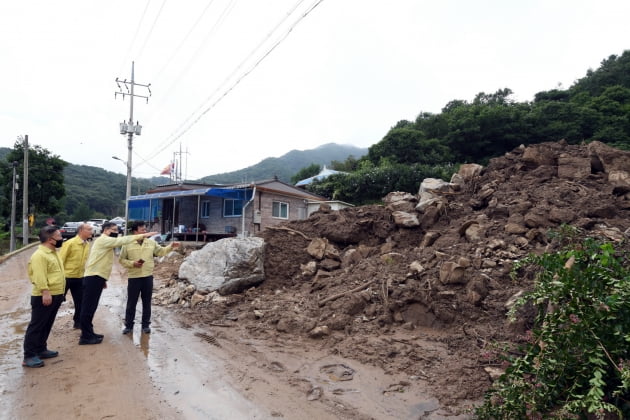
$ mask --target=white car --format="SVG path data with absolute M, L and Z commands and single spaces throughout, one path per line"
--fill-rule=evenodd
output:
M 93 221 L 89 220 L 91 221 L 84 222 L 91 225 L 93 229 L 93 236 L 96 237 L 101 235 L 102 231 L 101 224 L 100 226 L 97 222 Z

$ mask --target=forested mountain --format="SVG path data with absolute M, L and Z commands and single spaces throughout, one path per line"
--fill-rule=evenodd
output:
M 312 164 L 316 164 L 321 166 L 326 165 L 330 166 L 333 161 L 344 161 L 351 156 L 358 159 L 367 153 L 367 149 L 348 145 L 341 145 L 333 143 L 328 143 L 314 149 L 306 150 L 293 150 L 280 157 L 267 158 L 255 165 L 239 170 L 227 173 L 222 173 L 201 178 L 200 182 L 224 184 L 228 183 L 247 182 L 257 180 L 267 179 L 277 176 L 281 181 L 290 182 L 291 177 L 301 169 Z

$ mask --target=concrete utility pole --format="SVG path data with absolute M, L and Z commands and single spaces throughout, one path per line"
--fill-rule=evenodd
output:
M 29 152 L 28 135 L 25 135 L 23 142 L 24 153 L 24 157 L 23 159 L 24 163 L 23 184 L 23 209 L 22 213 L 23 219 L 23 244 L 24 246 L 28 245 L 29 241 L 29 231 L 28 208 L 29 203 L 28 196 L 28 185 L 29 163 Z
M 130 110 L 129 123 L 126 122 L 120 123 L 120 134 L 128 135 L 128 157 L 126 162 L 127 168 L 126 201 L 125 199 L 125 235 L 129 220 L 129 200 L 131 193 L 132 165 L 132 152 L 133 134 L 141 135 L 142 126 L 137 123 L 133 125 L 133 111 L 134 97 L 140 97 L 146 99 L 148 104 L 148 99 L 151 95 L 150 84 L 146 85 L 135 83 L 134 74 L 134 62 L 132 62 L 131 77 L 131 81 L 116 79 L 119 91 L 115 93 L 115 99 L 120 93 L 124 101 L 125 96 L 130 96 Z M 140 86 L 148 89 L 148 95 L 139 95 L 135 94 L 135 86 Z M 122 86 L 127 90 L 123 92 Z
M 14 252 L 16 248 L 15 237 L 15 226 L 16 204 L 16 192 L 17 188 L 16 181 L 16 169 L 18 165 L 17 160 L 12 163 L 13 170 L 12 187 L 12 194 L 11 217 L 11 221 L 10 244 L 10 252 Z

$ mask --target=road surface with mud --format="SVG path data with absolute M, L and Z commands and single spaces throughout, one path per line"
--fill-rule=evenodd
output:
M 289 343 L 257 343 L 256 339 L 234 336 L 226 328 L 213 330 L 208 326 L 191 326 L 168 309 L 153 305 L 152 334 L 141 334 L 139 324 L 131 335 L 121 335 L 126 295 L 126 273 L 116 264 L 95 316 L 95 331 L 106 335 L 101 345 L 78 346 L 80 331 L 72 328 L 73 303 L 68 293 L 68 301 L 62 304 L 48 343 L 48 348 L 60 351 L 59 357 L 46 360 L 44 368 L 28 369 L 21 366 L 23 337 L 30 318 L 30 284 L 26 272 L 27 263 L 35 246 L 17 253 L 0 264 L 0 419 L 173 419 L 301 419 L 306 418 L 329 419 L 440 419 L 437 400 L 423 397 L 421 389 L 412 389 L 403 379 L 343 358 L 330 356 L 315 348 L 292 348 Z

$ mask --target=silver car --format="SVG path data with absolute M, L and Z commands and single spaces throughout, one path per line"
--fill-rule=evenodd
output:
M 82 223 L 80 222 L 66 222 L 59 230 L 61 234 L 64 239 L 69 239 L 75 236 L 77 233 L 78 226 Z

